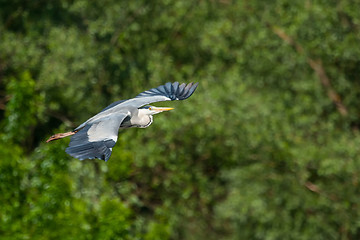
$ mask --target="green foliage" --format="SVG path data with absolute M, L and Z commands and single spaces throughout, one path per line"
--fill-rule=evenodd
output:
M 359 125 L 360 14 L 357 1 L 291 1 L 287 0 L 265 1 L 179 1 L 172 0 L 150 1 L 109 1 L 58 0 L 43 2 L 1 1 L 0 16 L 0 180 L 0 239 L 75 239 L 158 239 L 358 239 L 360 235 L 358 201 L 359 197 L 360 145 Z M 183 102 L 160 103 L 155 105 L 176 107 L 173 111 L 156 116 L 153 125 L 147 129 L 130 129 L 120 132 L 118 142 L 108 163 L 93 160 L 77 161 L 64 152 L 69 140 L 65 139 L 47 144 L 43 141 L 52 134 L 72 129 L 113 101 L 133 97 L 139 92 L 169 81 L 200 82 L 194 96 Z
M 4 136 L 6 141 L 14 141 L 18 143 L 23 143 L 27 139 L 29 139 L 33 127 L 36 123 L 36 114 L 38 110 L 36 106 L 40 100 L 38 95 L 36 95 L 35 90 L 35 81 L 31 78 L 30 73 L 27 71 L 20 75 L 19 79 L 11 78 L 7 86 L 6 91 L 10 95 L 10 99 L 6 106 L 5 117 L 6 117 L 5 126 L 4 128 L 5 132 Z
M 151 222 L 149 225 L 148 233 L 146 235 L 144 239 L 147 240 L 155 240 L 157 239 L 162 240 L 169 239 L 170 234 L 170 230 L 169 226 L 165 223 L 157 223 Z
M 103 200 L 101 204 L 101 210 L 99 216 L 99 230 L 97 233 L 97 239 L 128 239 L 131 224 L 129 220 L 130 210 L 123 205 L 119 200 Z
M 0 200 L 0 219 L 1 223 L 0 230 L 0 235 L 4 237 L 8 237 L 10 239 L 13 233 L 17 233 L 21 236 L 21 224 L 22 220 L 21 217 L 23 212 L 26 211 L 23 207 L 23 204 L 26 202 L 24 198 L 23 176 L 27 169 L 24 165 L 21 164 L 21 159 L 22 153 L 20 147 L 15 147 L 11 148 L 7 147 L 5 142 L 1 141 L 0 152 L 2 159 L 0 162 L 0 183 L 1 181 L 0 189 L 1 193 Z

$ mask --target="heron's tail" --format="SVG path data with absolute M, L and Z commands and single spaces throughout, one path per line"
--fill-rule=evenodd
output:
M 63 133 L 59 133 L 51 136 L 46 142 L 50 142 L 51 141 L 56 140 L 69 136 L 73 135 L 78 131 L 71 131 L 69 132 Z

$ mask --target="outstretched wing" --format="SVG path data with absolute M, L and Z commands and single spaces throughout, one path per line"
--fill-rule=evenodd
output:
M 177 82 L 171 83 L 169 82 L 156 88 L 151 89 L 143 92 L 138 95 L 134 98 L 126 100 L 122 100 L 115 102 L 111 104 L 105 108 L 100 112 L 83 123 L 74 130 L 80 130 L 88 124 L 92 122 L 96 119 L 101 118 L 110 114 L 120 112 L 125 112 L 131 114 L 127 112 L 132 109 L 136 109 L 147 104 L 156 102 L 178 100 L 183 100 L 189 98 L 193 94 L 197 87 L 199 83 L 192 83 L 186 84 L 184 83 L 180 84 Z
M 127 116 L 127 114 L 121 113 L 116 113 L 114 114 L 108 115 L 88 123 L 83 127 L 75 134 L 71 138 L 69 146 L 66 150 L 68 154 L 80 160 L 98 158 L 106 161 L 111 157 L 112 149 L 117 141 L 119 128 L 122 122 Z
M 114 109 L 121 108 L 125 106 L 140 107 L 144 105 L 156 102 L 164 101 L 183 100 L 189 98 L 193 94 L 197 87 L 199 83 L 180 84 L 177 82 L 171 83 L 169 82 L 164 85 L 159 86 L 159 87 L 148 90 L 141 93 L 134 98 L 130 99 L 115 106 L 114 105 Z
M 162 85 L 156 88 L 153 88 L 149 90 L 143 92 L 136 96 L 136 98 L 151 97 L 163 96 L 164 97 L 169 99 L 167 100 L 183 100 L 191 96 L 197 87 L 199 83 L 191 83 L 187 84 L 183 83 L 180 86 L 178 82 L 171 83 L 169 82 L 164 85 Z

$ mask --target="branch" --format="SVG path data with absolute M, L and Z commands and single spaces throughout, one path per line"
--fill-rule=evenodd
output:
M 328 198 L 333 201 L 338 201 L 339 199 L 336 195 L 332 194 L 328 194 L 322 191 L 319 186 L 309 181 L 308 181 L 304 183 L 304 186 L 309 190 L 315 193 L 317 193 L 317 194 L 325 197 Z
M 0 110 L 5 110 L 6 108 L 6 104 L 10 99 L 11 97 L 8 95 L 5 96 L 0 99 Z
M 340 95 L 334 90 L 332 86 L 329 78 L 324 68 L 321 60 L 315 60 L 310 57 L 306 57 L 307 61 L 309 65 L 314 71 L 318 77 L 321 83 L 325 89 L 329 98 L 330 98 L 332 102 L 336 105 L 337 109 L 342 116 L 346 116 L 348 115 L 348 111 L 346 107 L 342 102 Z M 270 26 L 274 33 L 283 40 L 287 43 L 294 47 L 296 51 L 300 54 L 304 54 L 304 48 L 288 35 L 282 29 L 278 27 L 272 27 Z
M 313 192 L 320 194 L 320 190 L 318 186 L 308 181 L 306 182 L 304 183 L 306 184 L 304 184 L 306 188 Z

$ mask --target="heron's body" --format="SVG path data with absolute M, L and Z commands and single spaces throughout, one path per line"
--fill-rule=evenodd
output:
M 118 101 L 111 104 L 100 112 L 86 121 L 70 132 L 66 133 L 55 134 L 46 141 L 48 142 L 72 135 L 71 140 L 66 152 L 72 156 L 81 160 L 88 159 L 98 158 L 106 161 L 110 158 L 112 150 L 118 138 L 118 130 L 124 128 L 138 127 L 143 128 L 150 126 L 153 121 L 153 115 L 165 111 L 171 110 L 173 108 L 159 108 L 151 106 L 143 106 L 154 102 L 178 100 L 184 100 L 191 96 L 195 90 L 198 84 L 189 83 L 189 85 L 176 83 L 168 83 L 141 93 L 136 97 L 131 99 Z

